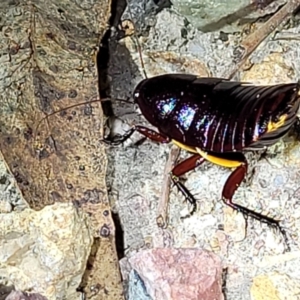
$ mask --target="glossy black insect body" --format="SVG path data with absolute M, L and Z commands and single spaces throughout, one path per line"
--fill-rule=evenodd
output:
M 216 78 L 199 78 L 192 75 L 178 74 L 160 76 L 143 80 L 136 88 L 134 94 L 134 100 L 139 106 L 145 118 L 163 134 L 176 141 L 190 147 L 197 147 L 204 151 L 220 153 L 241 151 L 251 148 L 257 149 L 272 145 L 288 131 L 295 120 L 297 111 L 299 107 L 298 84 L 293 83 L 270 86 L 258 86 Z
M 250 210 L 247 208 L 232 202 L 235 191 L 247 175 L 248 164 L 243 152 L 247 150 L 260 150 L 272 145 L 285 135 L 296 121 L 300 102 L 300 83 L 270 85 L 266 86 L 239 82 L 234 82 L 219 78 L 200 78 L 194 75 L 180 74 L 168 74 L 142 80 L 136 88 L 133 95 L 134 100 L 138 105 L 147 121 L 157 128 L 157 132 L 143 126 L 136 125 L 117 142 L 122 142 L 131 136 L 133 132 L 137 131 L 154 141 L 165 143 L 171 142 L 194 154 L 189 158 L 175 166 L 171 173 L 171 177 L 174 183 L 189 201 L 196 207 L 195 199 L 179 179 L 180 176 L 198 166 L 207 160 L 218 165 L 235 168 L 225 184 L 222 193 L 222 199 L 228 205 L 244 214 L 276 227 L 285 235 L 284 231 L 280 227 L 278 221 Z

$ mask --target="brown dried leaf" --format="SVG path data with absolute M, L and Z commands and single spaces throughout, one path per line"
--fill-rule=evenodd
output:
M 2 27 L 0 43 L 1 61 L 0 87 L 1 91 L 0 122 L 0 149 L 7 166 L 14 176 L 18 187 L 31 208 L 38 210 L 55 202 L 67 202 L 71 201 L 90 215 L 92 228 L 98 249 L 94 254 L 90 277 L 86 278 L 85 289 L 88 298 L 105 296 L 105 299 L 122 299 L 120 281 L 114 243 L 114 227 L 107 198 L 105 178 L 107 160 L 104 147 L 101 143 L 103 123 L 103 116 L 100 104 L 85 105 L 55 114 L 39 124 L 40 120 L 46 115 L 63 108 L 97 97 L 97 77 L 95 61 L 96 50 L 110 14 L 110 0 L 103 0 L 94 2 L 82 1 L 78 3 L 71 1 L 51 1 L 33 1 L 13 6 L 2 4 L 2 12 L 6 17 L 2 19 Z M 99 289 L 97 296 L 95 296 L 95 286 L 105 286 L 105 291 Z

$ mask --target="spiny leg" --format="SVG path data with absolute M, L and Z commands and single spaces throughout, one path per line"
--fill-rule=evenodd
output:
M 132 134 L 136 131 L 153 141 L 161 143 L 167 143 L 172 142 L 170 138 L 164 135 L 146 127 L 138 125 L 135 125 L 130 129 L 123 135 L 119 136 L 113 140 L 107 139 L 103 139 L 104 142 L 111 145 L 119 145 L 123 143 L 132 136 Z
M 235 192 L 245 178 L 247 173 L 248 165 L 245 158 L 245 160 L 241 161 L 241 165 L 234 170 L 229 177 L 226 182 L 223 189 L 222 194 L 222 198 L 225 204 L 238 211 L 242 213 L 246 218 L 250 217 L 255 219 L 279 230 L 283 236 L 287 245 L 288 245 L 288 241 L 286 233 L 280 225 L 280 222 L 269 217 L 253 211 L 249 209 L 238 204 L 233 203 L 232 200 Z
M 175 166 L 171 172 L 171 178 L 173 183 L 189 202 L 192 204 L 193 208 L 191 212 L 192 215 L 196 210 L 197 206 L 196 205 L 196 201 L 194 197 L 181 181 L 179 177 L 192 170 L 203 163 L 205 160 L 203 157 L 198 154 L 195 154 L 190 157 Z

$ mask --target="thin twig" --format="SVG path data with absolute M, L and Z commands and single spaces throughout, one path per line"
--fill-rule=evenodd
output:
M 264 24 L 260 27 L 253 33 L 248 36 L 239 46 L 236 51 L 240 52 L 237 57 L 233 69 L 226 71 L 222 77 L 225 78 L 232 79 L 236 73 L 243 65 L 247 59 L 252 53 L 261 43 L 265 39 L 280 25 L 281 25 L 287 21 L 292 13 L 300 6 L 300 0 L 289 0 L 279 11 Z
M 170 192 L 171 179 L 170 172 L 173 168 L 176 162 L 180 152 L 180 148 L 176 146 L 172 146 L 168 159 L 168 160 L 165 166 L 163 183 L 162 186 L 161 193 L 158 205 L 157 216 L 156 221 L 158 226 L 162 228 L 166 228 L 168 224 L 167 212 Z
M 274 41 L 279 40 L 298 40 L 298 41 L 300 40 L 300 36 L 299 33 L 287 32 L 281 32 L 277 33 L 275 37 L 273 39 Z

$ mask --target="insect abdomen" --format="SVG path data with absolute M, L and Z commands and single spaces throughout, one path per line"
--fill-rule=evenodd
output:
M 194 138 L 202 138 L 203 150 L 216 152 L 225 152 L 238 151 L 249 148 L 260 148 L 274 144 L 280 138 L 287 133 L 295 120 L 297 111 L 299 107 L 299 89 L 296 84 L 290 84 L 270 86 L 257 86 L 243 85 L 230 88 L 229 82 L 224 82 L 225 88 L 219 90 L 217 85 L 212 96 L 210 109 L 204 114 L 199 109 L 198 120 L 205 118 L 209 121 L 201 129 L 205 128 L 204 135 L 194 132 Z M 193 142 L 188 137 L 188 132 L 186 143 Z M 194 130 L 191 126 L 191 134 Z

